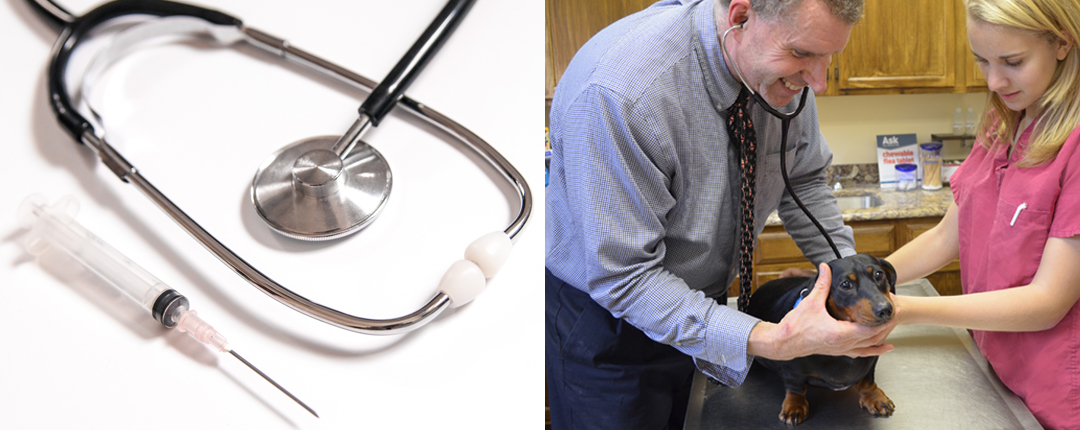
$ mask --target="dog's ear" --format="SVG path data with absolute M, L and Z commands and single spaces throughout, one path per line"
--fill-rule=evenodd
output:
M 890 289 L 891 293 L 895 293 L 895 287 L 897 276 L 895 269 L 887 260 L 879 258 L 879 262 L 889 281 Z

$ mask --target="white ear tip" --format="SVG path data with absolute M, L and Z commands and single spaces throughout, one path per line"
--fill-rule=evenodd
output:
M 451 265 L 440 281 L 439 289 L 450 297 L 452 301 L 451 307 L 455 308 L 470 302 L 478 296 L 484 289 L 486 285 L 486 280 L 484 274 L 478 265 L 468 260 L 460 260 Z
M 486 278 L 492 278 L 501 268 L 507 260 L 512 247 L 512 242 L 509 236 L 501 231 L 496 231 L 482 236 L 470 244 L 465 251 L 464 258 L 469 261 L 474 262 L 482 271 Z

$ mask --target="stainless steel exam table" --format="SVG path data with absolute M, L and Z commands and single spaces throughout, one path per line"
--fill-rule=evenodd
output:
M 810 417 L 802 424 L 791 428 L 778 420 L 778 415 L 786 391 L 778 376 L 755 363 L 741 387 L 732 388 L 712 383 L 701 373 L 695 375 L 684 430 L 733 429 L 926 429 L 1038 429 L 1042 428 L 1020 399 L 1002 384 L 981 354 L 966 330 L 933 326 L 898 326 L 886 340 L 896 348 L 880 357 L 875 374 L 876 383 L 896 403 L 896 412 L 889 418 L 875 418 L 858 407 L 858 393 L 853 389 L 836 392 L 816 387 L 807 388 L 807 398 L 810 404 Z M 896 286 L 898 295 L 933 296 L 939 295 L 926 279 Z M 734 297 L 728 304 L 734 306 Z

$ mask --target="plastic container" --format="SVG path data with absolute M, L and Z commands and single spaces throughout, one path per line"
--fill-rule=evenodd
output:
M 963 114 L 960 107 L 957 107 L 954 113 L 953 124 L 953 135 L 961 135 L 964 131 L 964 119 Z
M 918 188 L 917 169 L 917 165 L 913 164 L 899 164 L 895 166 L 897 173 L 897 190 L 902 191 L 911 191 Z
M 924 143 L 920 145 L 920 154 L 923 172 L 922 188 L 926 190 L 937 190 L 942 188 L 942 170 L 941 155 L 942 143 L 936 142 Z

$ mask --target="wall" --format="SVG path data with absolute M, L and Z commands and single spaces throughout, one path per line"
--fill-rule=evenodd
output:
M 919 142 L 930 141 L 930 134 L 952 134 L 953 116 L 956 108 L 961 107 L 964 115 L 970 106 L 978 117 L 983 112 L 987 93 L 968 93 L 964 94 L 921 94 L 834 96 L 817 98 L 821 129 L 834 154 L 834 164 L 850 164 L 877 163 L 876 136 L 882 134 L 915 133 Z M 969 152 L 971 143 L 961 148 L 959 142 L 948 142 L 943 150 L 943 158 L 961 158 Z

